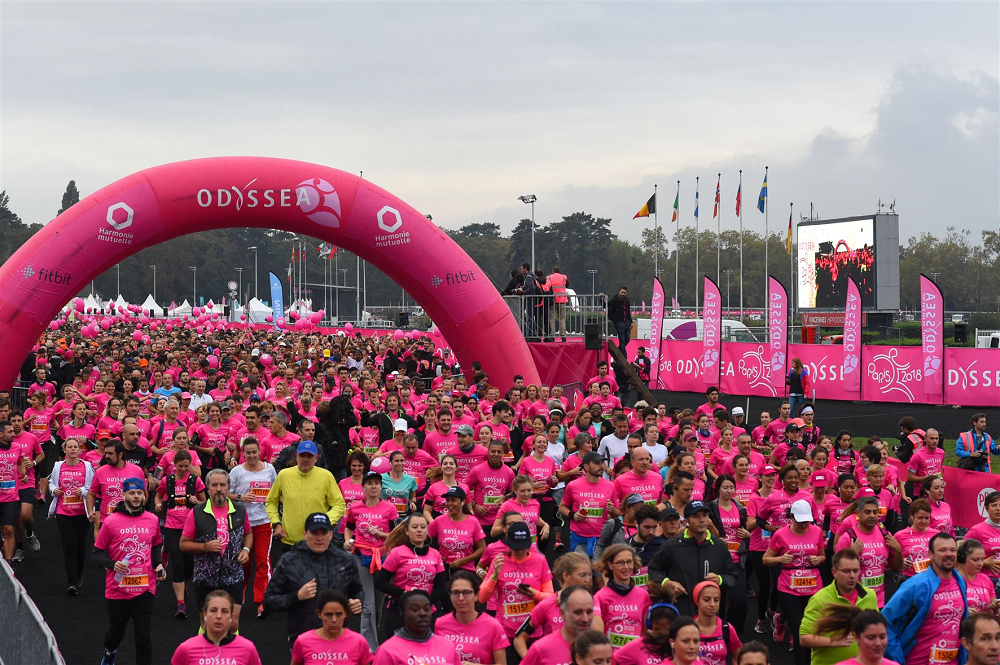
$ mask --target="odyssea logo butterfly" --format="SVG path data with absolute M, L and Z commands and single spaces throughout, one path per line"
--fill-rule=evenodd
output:
M 312 178 L 299 183 L 296 188 L 298 206 L 310 220 L 322 226 L 330 228 L 340 228 L 342 212 L 340 198 L 334 187 L 326 180 L 319 178 Z

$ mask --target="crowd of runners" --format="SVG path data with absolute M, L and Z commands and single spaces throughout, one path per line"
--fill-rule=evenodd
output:
M 62 547 L 67 594 L 103 593 L 108 607 L 102 664 L 114 664 L 128 624 L 133 623 L 138 665 L 153 661 L 153 597 L 172 595 L 177 620 L 195 619 L 190 640 L 168 646 L 174 664 L 261 662 L 252 641 L 252 621 L 286 619 L 291 663 L 381 665 L 656 665 L 756 665 L 794 661 L 795 665 L 994 664 L 1000 656 L 1000 491 L 986 496 L 987 519 L 966 533 L 956 533 L 948 501 L 976 500 L 945 489 L 941 433 L 904 417 L 899 442 L 870 437 L 862 448 L 808 402 L 777 400 L 774 411 L 750 415 L 720 403 L 717 388 L 691 405 L 622 404 L 624 382 L 603 362 L 581 379 L 582 395 L 522 380 L 500 391 L 478 367 L 459 368 L 435 336 L 294 334 L 229 328 L 205 336 L 183 327 L 150 331 L 150 342 L 135 341 L 120 324 L 86 339 L 70 324 L 48 333 L 25 365 L 18 394 L 0 394 L 0 520 L 6 564 L 27 567 L 40 547 Z M 978 413 L 966 433 L 952 432 L 970 463 L 989 470 L 989 455 L 999 453 Z M 45 509 L 56 522 L 61 543 L 40 543 L 33 526 Z M 26 409 L 11 402 L 26 393 Z

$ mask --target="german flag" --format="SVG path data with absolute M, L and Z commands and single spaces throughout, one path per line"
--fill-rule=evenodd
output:
M 656 195 L 655 192 L 636 214 L 633 218 L 634 219 L 642 217 L 648 217 L 652 214 L 656 214 Z

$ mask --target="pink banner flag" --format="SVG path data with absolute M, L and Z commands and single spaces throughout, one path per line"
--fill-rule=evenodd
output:
M 923 363 L 923 381 L 925 394 L 932 396 L 943 395 L 943 367 L 944 345 L 943 318 L 944 307 L 942 295 L 936 284 L 922 273 L 920 277 L 921 293 L 921 320 Z
M 679 303 L 676 299 L 672 297 L 672 301 L 671 306 L 672 311 L 679 311 L 680 307 Z
M 860 391 L 861 381 L 861 345 L 862 313 L 861 298 L 859 290 L 853 279 L 848 278 L 848 288 L 843 333 L 843 367 L 842 371 L 845 391 L 854 392 Z
M 781 282 L 773 277 L 769 277 L 768 302 L 767 312 L 770 377 L 773 387 L 783 392 L 785 387 L 786 359 L 787 361 L 788 303 L 787 294 Z
M 721 298 L 718 286 L 707 275 L 704 279 L 703 318 L 702 336 L 703 342 L 702 365 L 703 378 L 706 384 L 717 385 L 720 377 L 721 337 Z
M 651 317 L 649 355 L 651 363 L 650 385 L 654 388 L 659 388 L 659 363 L 662 334 L 662 324 L 664 313 L 664 294 L 662 285 L 659 279 L 654 277 Z

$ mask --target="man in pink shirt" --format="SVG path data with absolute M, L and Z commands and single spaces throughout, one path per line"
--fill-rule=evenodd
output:
M 459 483 L 465 483 L 474 468 L 486 462 L 488 454 L 486 449 L 475 441 L 472 428 L 467 425 L 460 425 L 456 430 L 458 445 L 448 449 L 446 453 L 456 457 L 458 468 L 456 474 L 456 478 Z
M 651 472 L 652 464 L 652 454 L 644 448 L 640 447 L 632 450 L 632 469 L 617 477 L 613 482 L 615 489 L 616 503 L 624 510 L 622 503 L 627 496 L 634 493 L 641 495 L 645 504 L 656 505 L 660 503 L 662 496 L 662 484 L 663 480 L 659 473 Z
M 106 464 L 97 468 L 86 498 L 87 506 L 87 512 L 91 521 L 103 525 L 107 517 L 113 513 L 123 498 L 123 484 L 126 478 L 144 478 L 144 473 L 140 468 L 125 460 L 125 446 L 120 440 L 112 440 L 106 445 L 105 452 Z M 101 502 L 101 508 L 100 513 L 94 508 L 98 498 Z
M 586 551 L 587 555 L 592 556 L 604 522 L 618 515 L 618 509 L 614 506 L 615 487 L 612 482 L 603 478 L 604 458 L 600 453 L 590 452 L 583 457 L 581 465 L 584 471 L 584 476 L 568 483 L 559 509 L 564 518 L 571 520 L 570 551 Z
M 470 498 L 470 507 L 484 529 L 492 527 L 498 515 L 500 507 L 506 494 L 511 491 L 515 474 L 512 469 L 503 463 L 504 444 L 498 441 L 494 441 L 489 444 L 487 461 L 475 467 L 467 478 L 466 483 L 472 494 Z
M 579 635 L 591 629 L 594 612 L 594 599 L 590 591 L 583 586 L 569 586 L 562 592 L 559 605 L 560 612 L 563 618 L 563 626 L 561 630 L 545 636 L 533 643 L 521 661 L 521 665 L 571 665 L 574 661 L 571 655 L 571 645 Z
M 423 447 L 425 451 L 435 459 L 439 459 L 445 452 L 458 444 L 457 434 L 452 429 L 453 417 L 451 412 L 442 408 L 438 414 L 438 431 L 426 434 Z M 475 423 L 460 423 L 471 427 Z
M 926 477 L 940 474 L 945 461 L 945 451 L 939 447 L 940 435 L 936 429 L 931 428 L 926 431 L 924 439 L 924 446 L 914 452 L 907 467 L 908 473 L 907 482 L 914 482 L 915 492 L 919 497 L 920 491 L 920 485 Z
M 788 401 L 783 401 L 780 406 L 778 419 L 771 421 L 763 433 L 763 437 L 774 447 L 784 442 L 786 428 L 790 421 L 790 407 Z
M 609 365 L 607 361 L 602 360 L 597 363 L 598 374 L 588 379 L 584 387 L 584 391 L 589 390 L 590 386 L 595 383 L 599 384 L 606 381 L 610 384 L 611 391 L 615 393 L 619 392 L 619 387 L 614 376 L 609 373 Z
M 707 415 L 712 418 L 716 409 L 721 408 L 726 409 L 719 401 L 719 389 L 714 386 L 710 386 L 706 391 L 707 402 L 697 408 L 694 414 L 696 418 L 703 414 Z

